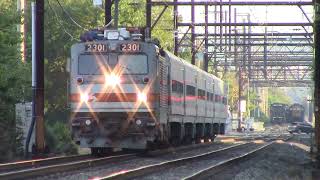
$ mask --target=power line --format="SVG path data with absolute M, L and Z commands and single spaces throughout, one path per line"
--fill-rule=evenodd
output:
M 64 26 L 60 20 L 58 15 L 54 9 L 52 7 L 49 1 L 51 0 L 47 0 L 50 10 L 53 12 L 56 19 L 59 24 L 62 28 L 66 34 L 70 36 L 71 40 L 76 40 L 76 38 L 75 38 L 70 34 L 72 33 L 70 33 L 66 30 Z
M 83 27 L 73 19 L 71 15 L 65 10 L 59 1 L 60 0 L 56 0 L 58 4 L 61 8 L 63 11 L 74 24 L 83 29 L 87 31 L 89 31 L 87 29 Z

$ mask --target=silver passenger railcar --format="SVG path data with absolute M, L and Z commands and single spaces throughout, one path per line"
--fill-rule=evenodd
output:
M 72 113 L 71 120 L 72 137 L 76 143 L 83 147 L 91 148 L 93 154 L 99 153 L 111 148 L 146 149 L 155 145 L 170 143 L 174 144 L 209 141 L 217 134 L 224 132 L 224 125 L 227 115 L 227 88 L 222 80 L 194 66 L 166 51 L 161 50 L 152 42 L 140 40 L 139 34 L 130 33 L 124 29 L 118 30 L 105 30 L 103 35 L 96 34 L 98 38 L 94 38 L 89 41 L 74 44 L 71 49 L 71 57 L 69 65 L 70 79 L 70 104 Z

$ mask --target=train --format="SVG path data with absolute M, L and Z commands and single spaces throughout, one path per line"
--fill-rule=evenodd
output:
M 287 117 L 290 121 L 291 122 L 304 122 L 305 114 L 305 109 L 303 105 L 296 103 L 295 103 L 291 105 L 288 110 L 288 117 Z
M 289 106 L 287 104 L 279 103 L 274 103 L 270 105 L 270 119 L 272 123 L 278 123 L 276 124 L 286 123 L 288 121 L 287 116 Z
M 106 30 L 94 31 L 82 36 L 81 42 L 73 44 L 71 48 L 71 57 L 68 62 L 69 82 L 69 103 L 71 111 L 70 125 L 72 138 L 81 148 L 90 148 L 92 154 L 100 154 L 115 148 L 139 150 L 155 149 L 167 145 L 177 145 L 212 141 L 217 134 L 223 134 L 227 117 L 228 99 L 228 87 L 226 83 L 217 77 L 204 71 L 197 67 L 161 48 L 158 42 L 148 39 L 144 39 L 140 30 L 134 29 L 120 28 L 116 30 Z
M 305 109 L 303 105 L 296 103 L 293 104 L 289 106 L 288 104 L 276 103 L 274 103 L 270 105 L 270 120 L 272 123 L 279 124 L 286 123 L 299 122 L 303 122 L 304 120 L 305 113 Z

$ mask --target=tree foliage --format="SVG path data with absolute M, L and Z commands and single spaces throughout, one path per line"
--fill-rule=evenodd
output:
M 286 95 L 284 91 L 278 88 L 269 88 L 268 91 L 268 102 L 269 106 L 274 103 L 292 104 L 290 103 L 292 103 L 292 99 L 287 95 Z
M 16 123 L 15 120 L 15 104 L 19 102 L 29 101 L 31 96 L 31 76 L 30 63 L 22 63 L 19 50 L 20 35 L 17 31 L 17 27 L 21 22 L 20 16 L 16 9 L 15 1 L 3 0 L 0 3 L 0 77 L 0 133 L 1 131 L 0 140 L 0 154 L 1 152 L 0 160 L 7 160 L 19 154 L 18 150 L 21 150 L 21 136 L 19 131 L 15 127 Z
M 238 110 L 239 91 L 238 79 L 235 72 L 229 72 L 225 74 L 224 79 L 228 85 L 229 86 L 228 99 L 228 103 L 230 107 L 230 111 L 233 112 L 237 112 Z

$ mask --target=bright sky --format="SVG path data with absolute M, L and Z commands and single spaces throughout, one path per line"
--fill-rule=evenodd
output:
M 234 8 L 238 9 L 237 10 L 237 22 L 247 22 L 247 15 L 250 14 L 251 22 L 263 23 L 266 22 L 303 22 L 307 23 L 308 21 L 301 11 L 298 6 L 232 6 L 232 13 L 231 11 L 232 22 L 234 22 Z M 191 10 L 190 6 L 179 6 L 178 9 L 179 13 L 183 18 L 183 22 L 191 22 Z M 300 27 L 269 27 L 267 31 L 288 32 L 306 32 Z M 204 22 L 204 6 L 195 6 L 196 17 L 195 15 L 196 22 Z M 313 18 L 313 6 L 301 6 L 307 14 L 311 22 Z M 209 6 L 209 22 L 214 22 L 214 6 Z M 274 1 L 272 2 L 281 1 L 287 1 L 285 0 L 232 0 L 233 2 L 246 1 L 253 1 L 257 2 L 266 1 Z M 253 32 L 259 32 L 264 31 L 264 27 L 252 27 Z M 223 6 L 223 13 L 228 12 L 228 6 Z M 307 27 L 308 31 L 312 33 L 312 27 Z M 306 1 L 307 0 L 298 0 L 300 2 L 310 2 L 310 0 Z M 220 7 L 218 5 L 216 10 L 220 11 Z M 219 22 L 219 12 L 218 12 L 217 17 L 218 18 L 217 22 Z M 184 1 L 186 2 L 191 0 L 177 0 L 180 1 Z M 297 2 L 297 0 L 289 0 L 292 2 Z M 202 0 L 194 0 L 197 1 L 204 1 Z M 227 2 L 229 0 L 223 0 Z M 220 0 L 215 1 L 220 2 Z M 225 20 L 222 21 L 225 22 Z

